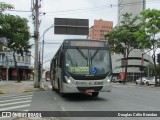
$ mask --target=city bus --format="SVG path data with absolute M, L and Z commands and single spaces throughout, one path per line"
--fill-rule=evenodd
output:
M 98 40 L 78 39 L 65 39 L 62 44 L 54 56 L 51 61 L 50 68 L 50 81 L 52 86 L 52 90 L 55 91 L 59 92 L 61 96 L 63 96 L 68 93 L 90 93 L 95 97 L 99 96 L 99 92 L 109 92 L 111 91 L 111 87 L 112 71 L 111 56 L 109 48 L 109 44 L 104 40 Z

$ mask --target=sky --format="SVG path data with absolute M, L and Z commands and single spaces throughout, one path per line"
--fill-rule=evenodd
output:
M 45 43 L 44 48 L 44 57 L 43 61 L 45 62 L 44 64 L 44 68 L 49 67 L 50 61 L 50 60 L 54 55 L 54 54 L 57 50 L 64 39 L 71 38 L 85 38 L 88 36 L 68 35 L 55 35 L 54 32 L 54 27 L 50 28 L 54 23 L 54 18 L 68 18 L 85 19 L 89 19 L 89 27 L 93 26 L 94 20 L 97 20 L 102 19 L 108 21 L 113 21 L 113 26 L 117 26 L 118 10 L 117 8 L 118 0 L 41 0 L 40 5 L 40 26 L 39 31 L 40 37 L 39 44 L 40 48 L 39 48 L 41 51 L 41 44 L 43 39 L 42 35 L 46 29 L 51 28 L 45 33 L 44 38 Z M 33 18 L 31 10 L 31 0 L 0 0 L 0 2 L 4 2 L 15 6 L 15 11 L 7 11 L 4 13 L 9 13 L 14 15 L 18 15 L 22 17 L 27 18 L 29 22 L 28 23 L 30 30 L 31 35 L 33 35 L 34 30 L 33 23 Z M 147 0 L 146 3 L 146 8 L 151 8 L 160 9 L 160 0 Z M 32 56 L 34 57 L 34 38 L 30 39 L 30 44 L 33 44 L 32 47 L 31 52 Z M 34 58 L 33 58 L 32 59 L 32 66 L 34 62 Z

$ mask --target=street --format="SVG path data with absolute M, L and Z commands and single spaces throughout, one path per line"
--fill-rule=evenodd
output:
M 137 86 L 117 85 L 113 85 L 112 92 L 109 93 L 103 92 L 99 94 L 99 97 L 95 98 L 93 97 L 89 94 L 70 94 L 63 98 L 57 93 L 51 90 L 51 86 L 48 82 L 48 89 L 47 91 L 34 93 L 34 95 L 32 99 L 31 108 L 32 110 L 57 111 L 57 110 L 64 111 L 139 111 L 137 110 L 144 111 L 155 111 L 160 109 L 160 106 L 158 106 L 160 98 L 160 95 L 159 88 L 141 87 Z
M 125 85 L 121 84 L 113 84 L 112 92 L 108 93 L 100 93 L 98 97 L 93 97 L 89 94 L 70 94 L 63 98 L 57 93 L 52 91 L 51 87 L 49 82 L 45 82 L 45 86 L 47 87 L 47 91 L 42 91 L 27 93 L 25 93 L 17 95 L 0 95 L 0 111 L 8 110 L 9 111 L 15 110 L 20 111 L 18 110 L 29 111 L 64 111 L 67 115 L 67 111 L 159 111 L 160 109 L 159 101 L 160 99 L 160 88 L 151 87 L 145 86 Z M 74 119 L 74 117 L 70 116 L 70 117 L 61 118 L 66 120 Z M 138 120 L 142 119 L 142 117 L 136 117 L 136 120 Z M 92 116 L 84 118 L 91 120 Z M 130 119 L 135 119 L 135 117 L 130 117 Z M 149 119 L 148 117 L 145 117 L 144 120 Z M 106 119 L 105 117 L 101 117 L 101 119 Z M 117 119 L 123 119 L 125 118 L 121 117 Z M 81 117 L 79 117 L 75 119 L 81 119 Z M 113 117 L 108 118 L 113 120 Z M 153 117 L 152 117 L 153 120 L 157 119 Z M 92 118 L 96 119 L 96 116 Z M 60 119 L 60 117 L 57 118 Z

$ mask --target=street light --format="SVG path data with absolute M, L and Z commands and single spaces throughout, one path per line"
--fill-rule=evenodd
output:
M 42 71 L 40 72 L 43 72 L 43 61 L 44 49 L 44 36 L 46 32 L 47 34 L 47 31 L 51 29 L 53 26 L 54 28 L 54 24 L 53 24 L 43 32 L 43 36 L 41 37 L 43 37 L 42 46 L 42 64 L 41 68 L 42 66 Z

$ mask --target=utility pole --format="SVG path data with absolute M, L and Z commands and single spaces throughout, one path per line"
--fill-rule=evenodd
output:
M 39 5 L 38 0 L 36 0 L 35 3 L 35 10 L 34 8 L 35 12 L 35 16 L 34 27 L 34 33 L 35 47 L 35 55 L 34 70 L 34 86 L 35 88 L 39 88 L 40 86 L 40 82 L 38 80 L 38 62 L 39 64 L 38 60 L 38 56 L 39 52 L 38 54 L 39 49 L 38 51 L 39 45 Z

